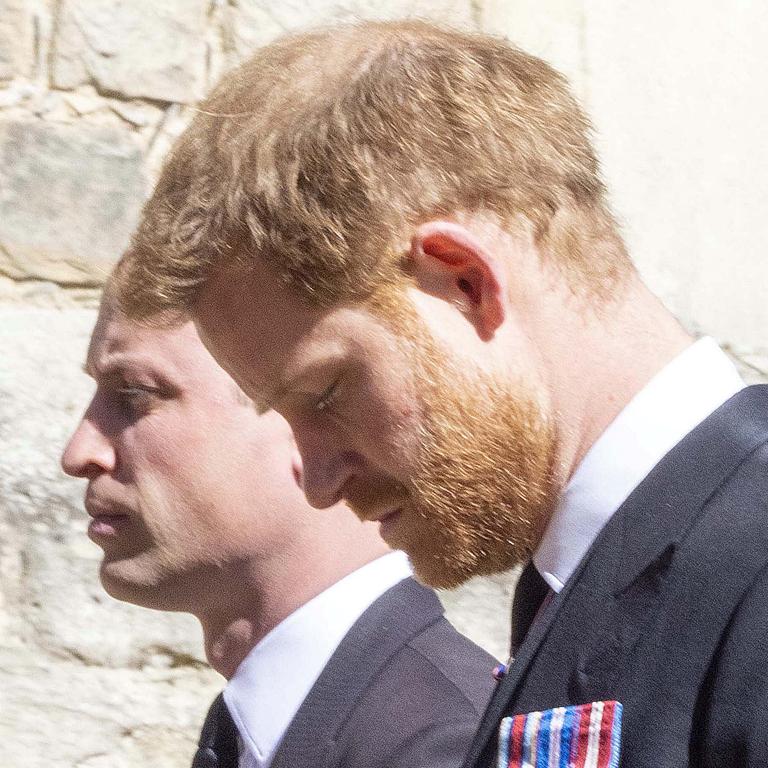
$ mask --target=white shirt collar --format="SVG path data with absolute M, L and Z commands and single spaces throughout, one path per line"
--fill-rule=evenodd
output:
M 406 556 L 400 552 L 393 552 L 379 558 L 348 575 L 290 614 L 255 646 L 241 663 L 222 693 L 239 733 L 240 768 L 263 768 L 269 764 L 288 726 L 325 666 L 344 637 L 363 612 L 387 590 L 412 573 Z
M 705 337 L 692 344 L 660 371 L 626 406 L 593 445 L 576 470 L 561 496 L 533 558 L 537 570 L 555 592 L 559 592 L 608 520 L 660 460 L 687 434 L 745 385 L 732 363 L 712 338 Z

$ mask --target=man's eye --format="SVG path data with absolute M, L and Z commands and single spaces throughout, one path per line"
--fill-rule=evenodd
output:
M 157 390 L 148 387 L 133 385 L 125 385 L 116 390 L 119 399 L 130 415 L 137 415 L 148 410 L 153 400 L 158 394 Z
M 335 401 L 338 389 L 338 380 L 326 389 L 314 405 L 313 410 L 318 413 L 325 412 L 329 410 Z
M 151 394 L 155 391 L 149 388 L 140 386 L 123 386 L 118 389 L 119 395 L 127 399 L 131 399 L 139 397 L 152 395 Z

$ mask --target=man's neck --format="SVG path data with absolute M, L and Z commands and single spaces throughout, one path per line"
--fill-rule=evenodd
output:
M 214 630 L 203 625 L 206 656 L 211 667 L 228 680 L 232 677 L 241 663 L 262 638 L 268 634 L 279 622 L 274 623 L 270 626 L 262 626 L 247 617 L 234 620 L 224 627 Z
M 550 372 L 559 424 L 560 440 L 558 455 L 558 484 L 564 487 L 592 445 L 636 394 L 666 365 L 694 341 L 672 315 L 637 277 L 628 284 L 621 300 L 599 310 L 573 318 L 568 330 L 560 336 L 561 344 L 554 349 L 550 361 Z M 568 322 L 560 315 L 558 323 Z
M 237 609 L 220 611 L 213 610 L 199 613 L 197 617 L 201 624 L 203 632 L 206 657 L 210 666 L 227 679 L 230 679 L 242 661 L 259 642 L 266 635 L 291 611 L 279 611 L 275 605 L 271 607 L 259 598 L 258 588 L 255 584 L 246 601 L 227 600 L 229 604 Z
M 286 618 L 315 597 L 357 569 L 390 551 L 377 536 L 363 538 L 358 535 L 352 542 L 340 541 L 339 547 L 327 547 L 327 557 L 320 554 L 326 548 L 317 548 L 314 553 L 300 559 L 294 555 L 297 567 L 294 573 L 279 572 L 268 578 L 261 569 L 229 579 L 229 589 L 220 587 L 210 591 L 214 598 L 210 604 L 195 612 L 203 631 L 206 656 L 210 666 L 227 679 L 231 678 L 243 660 L 259 642 Z M 345 558 L 338 557 L 338 552 L 346 552 L 350 555 Z M 357 543 L 358 550 L 349 549 L 352 543 Z

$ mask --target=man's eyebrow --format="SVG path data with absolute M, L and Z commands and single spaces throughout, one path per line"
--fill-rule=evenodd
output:
M 82 367 L 84 373 L 94 379 L 101 378 L 115 378 L 126 375 L 127 372 L 143 366 L 153 371 L 152 361 L 146 361 L 139 357 L 124 356 L 123 354 L 116 354 L 100 364 L 95 364 L 89 360 L 86 360 Z
M 255 406 L 258 415 L 261 416 L 265 414 L 269 411 L 275 409 L 275 405 L 283 398 L 290 388 L 289 383 L 281 381 L 277 386 L 251 398 Z
M 94 379 L 100 377 L 105 378 L 121 374 L 127 366 L 123 361 L 119 360 L 109 361 L 103 365 L 94 365 L 88 360 L 82 365 L 82 369 L 85 374 Z

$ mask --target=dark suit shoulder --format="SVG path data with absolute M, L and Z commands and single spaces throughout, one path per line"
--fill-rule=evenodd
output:
M 456 688 L 458 694 L 464 696 L 472 705 L 479 714 L 483 712 L 495 684 L 492 675 L 497 660 L 456 630 L 446 618 L 442 617 L 412 638 L 408 646 L 423 658 L 436 675 L 441 677 Z
M 693 720 L 700 725 L 693 732 L 692 753 L 696 756 L 695 763 L 706 768 L 724 765 L 736 765 L 748 768 L 768 765 L 768 564 L 763 569 L 743 597 L 730 621 L 702 686 L 697 715 Z
M 492 690 L 492 664 L 486 663 L 485 653 L 476 648 L 467 648 L 450 638 L 450 643 L 471 666 L 467 672 L 459 671 L 460 659 L 450 660 L 443 656 L 445 648 L 435 651 L 435 644 L 444 644 L 445 638 L 436 639 L 429 635 L 442 635 L 446 630 L 436 627 L 434 632 L 426 632 L 406 645 L 390 659 L 389 663 L 369 685 L 341 732 L 338 746 L 343 756 L 336 764 L 341 766 L 364 765 L 370 768 L 457 768 L 461 763 Z
M 492 765 L 497 727 L 503 715 L 615 698 L 623 703 L 621 764 L 626 766 L 687 765 L 698 768 L 768 765 L 768 640 L 768 387 L 749 387 L 733 397 L 675 446 L 639 485 L 610 520 L 565 587 L 523 643 L 521 651 L 490 706 L 466 765 Z
M 654 679 L 648 690 L 656 691 L 655 705 L 670 701 L 671 687 L 675 688 L 675 706 L 679 708 L 688 698 L 685 689 L 690 689 L 692 710 L 684 720 L 690 724 L 691 765 L 706 767 L 738 765 L 750 768 L 768 764 L 768 600 L 768 433 L 727 475 L 708 499 L 695 522 L 679 544 L 668 576 L 672 592 L 665 601 L 664 641 L 666 651 L 663 677 Z
M 662 720 L 675 710 L 681 737 L 684 733 L 683 722 L 689 724 L 690 765 L 704 768 L 737 765 L 747 768 L 768 765 L 768 587 L 768 430 L 755 431 L 750 449 L 722 479 L 678 544 L 671 564 L 662 615 L 655 629 L 664 652 L 663 661 L 654 661 L 660 673 L 645 680 L 646 700 L 644 710 L 660 710 Z
M 272 768 L 431 768 L 459 768 L 492 687 L 493 658 L 456 631 L 443 617 L 442 607 L 434 592 L 407 578 L 388 590 L 367 609 L 341 642 L 289 726 Z
M 699 518 L 699 522 L 706 522 L 706 510 L 713 507 L 718 508 L 718 513 L 726 516 L 731 525 L 730 535 L 737 537 L 743 536 L 750 537 L 750 523 L 755 519 L 768 522 L 768 429 L 763 436 L 763 441 L 754 446 L 738 465 L 725 477 L 712 495 L 707 501 L 704 509 L 705 515 Z
M 363 692 L 338 735 L 336 766 L 364 766 L 371 768 L 459 768 L 494 686 L 492 675 L 495 659 L 458 632 L 440 613 L 424 624 L 392 654 Z

